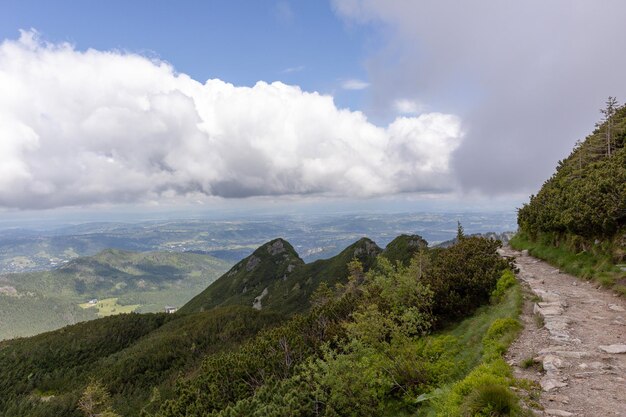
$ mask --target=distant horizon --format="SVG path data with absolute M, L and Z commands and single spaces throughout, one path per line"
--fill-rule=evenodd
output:
M 510 214 L 514 216 L 521 205 L 513 207 L 507 204 L 486 206 L 480 205 L 442 205 L 441 203 L 412 205 L 408 204 L 385 206 L 380 203 L 372 203 L 364 206 L 357 203 L 347 204 L 343 201 L 327 204 L 314 204 L 297 206 L 286 204 L 276 206 L 247 208 L 239 206 L 228 208 L 177 207 L 173 209 L 169 208 L 118 207 L 102 209 L 86 208 L 70 208 L 50 210 L 24 211 L 8 211 L 0 212 L 0 231 L 9 229 L 22 228 L 35 230 L 39 227 L 43 230 L 72 225 L 103 223 L 120 223 L 135 224 L 156 221 L 183 221 L 187 220 L 220 221 L 249 220 L 284 216 L 295 217 L 302 216 L 325 217 L 369 215 L 420 214 L 430 215 L 443 214 L 447 215 L 458 214 Z

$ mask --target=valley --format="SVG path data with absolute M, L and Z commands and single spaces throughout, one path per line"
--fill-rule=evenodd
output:
M 457 221 L 461 221 L 468 233 L 512 231 L 516 229 L 515 214 L 508 212 L 410 213 L 377 213 L 319 215 L 249 216 L 219 220 L 192 219 L 121 222 L 104 222 L 76 224 L 38 224 L 4 222 L 0 224 L 0 273 L 40 271 L 58 267 L 79 256 L 90 256 L 109 248 L 140 252 L 151 251 L 206 254 L 233 263 L 248 255 L 261 244 L 277 237 L 282 237 L 290 241 L 303 259 L 308 262 L 336 255 L 344 248 L 365 235 L 384 246 L 400 233 L 418 233 L 434 245 L 454 237 Z
M 35 229 L 12 228 L 0 230 L 0 266 L 4 271 L 0 277 L 0 339 L 28 336 L 78 322 L 112 314 L 160 312 L 167 306 L 178 308 L 200 293 L 236 261 L 251 254 L 258 245 L 281 235 L 294 244 L 292 248 L 297 264 L 312 263 L 305 268 L 299 268 L 294 272 L 299 294 L 288 301 L 303 306 L 321 278 L 317 271 L 343 250 L 364 236 L 372 236 L 383 248 L 398 234 L 416 231 L 449 246 L 459 219 L 466 222 L 468 232 L 504 231 L 514 229 L 514 219 L 510 213 L 401 213 L 397 214 L 363 214 L 315 216 L 268 216 L 244 220 L 178 220 L 131 223 L 91 223 Z M 238 290 L 244 292 L 247 306 L 266 288 L 249 282 Z M 277 290 L 259 302 L 263 305 L 278 303 Z M 291 291 L 290 281 L 283 282 L 281 291 L 285 294 Z M 87 304 L 92 298 L 99 301 L 93 306 Z M 493 238 L 505 238 L 494 234 Z
M 143 313 L 163 311 L 166 306 L 180 307 L 218 277 L 231 265 L 227 262 L 207 255 L 172 252 L 134 252 L 116 249 L 107 249 L 93 256 L 75 258 L 50 271 L 4 274 L 0 278 L 0 339 L 28 336 L 78 322 L 108 315 L 135 312 Z M 88 304 L 93 299 L 93 305 Z

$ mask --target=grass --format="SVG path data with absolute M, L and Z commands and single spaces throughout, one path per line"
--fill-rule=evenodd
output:
M 522 360 L 519 364 L 519 366 L 524 369 L 527 369 L 535 365 L 536 363 L 536 362 L 532 356 Z
M 537 370 L 538 371 L 542 372 L 544 371 L 543 364 L 542 362 L 536 360 L 535 357 L 536 355 L 532 355 L 524 359 L 519 363 L 519 367 L 523 369 L 533 368 Z
M 533 368 L 537 370 L 537 371 L 544 372 L 543 363 L 535 359 L 535 355 L 532 355 L 524 359 L 519 363 L 519 367 L 523 369 Z
M 492 324 L 499 319 L 516 319 L 520 315 L 523 302 L 522 292 L 518 284 L 507 291 L 500 303 L 482 307 L 471 317 L 463 321 L 459 324 L 445 333 L 456 337 L 463 348 L 459 358 L 461 362 L 465 364 L 465 368 L 459 368 L 460 376 L 465 374 L 480 363 L 483 355 L 483 348 L 482 341 Z
M 528 250 L 529 254 L 533 256 L 546 261 L 556 267 L 572 275 L 589 280 L 593 280 L 605 287 L 612 288 L 621 294 L 626 295 L 626 273 L 621 270 L 619 266 L 612 263 L 610 256 L 592 251 L 587 251 L 575 252 L 569 249 L 566 244 L 562 244 L 558 247 L 551 244 L 551 236 L 545 236 L 536 240 L 531 240 L 524 232 L 518 232 L 510 242 L 511 247 L 518 250 Z
M 485 416 L 495 415 L 516 416 L 523 414 L 517 405 L 519 401 L 509 387 L 517 384 L 512 375 L 510 368 L 504 361 L 501 356 L 519 333 L 521 326 L 517 319 L 521 313 L 523 302 L 522 289 L 517 283 L 505 291 L 499 302 L 478 309 L 474 315 L 455 326 L 439 333 L 454 336 L 463 348 L 455 359 L 458 366 L 454 381 L 442 388 L 432 393 L 432 400 L 427 401 L 414 416 L 427 417 L 461 417 L 466 415 Z M 483 410 L 476 413 L 476 408 Z
M 109 298 L 100 300 L 95 304 L 83 303 L 78 305 L 83 309 L 94 308 L 98 310 L 98 317 L 104 317 L 119 314 L 127 314 L 133 312 L 138 309 L 142 305 L 122 305 L 118 303 L 118 298 Z
M 516 415 L 519 411 L 519 402 L 514 393 L 504 386 L 496 384 L 488 384 L 480 386 L 467 397 L 463 403 L 462 408 L 462 415 L 469 417 L 483 416 L 487 417 L 506 416 Z

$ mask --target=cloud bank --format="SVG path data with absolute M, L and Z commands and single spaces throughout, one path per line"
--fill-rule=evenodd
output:
M 483 193 L 535 192 L 544 180 L 552 174 L 558 160 L 568 155 L 577 139 L 585 138 L 600 117 L 599 110 L 608 95 L 617 96 L 622 102 L 626 101 L 626 83 L 624 79 L 626 56 L 619 48 L 626 35 L 623 19 L 626 14 L 626 2 L 619 0 L 529 0 L 525 1 L 497 0 L 464 1 L 450 0 L 331 0 L 336 12 L 351 23 L 369 25 L 381 34 L 385 46 L 372 52 L 367 60 L 369 91 L 375 104 L 372 112 L 384 115 L 400 99 L 408 99 L 461 115 L 466 133 L 463 143 L 453 154 L 452 166 L 463 190 L 476 190 Z
M 79 51 L 69 44 L 52 44 L 41 41 L 35 31 L 22 32 L 20 40 L 5 40 L 0 48 L 0 207 L 28 209 L 110 203 L 158 201 L 163 198 L 210 196 L 233 197 L 293 195 L 374 196 L 406 192 L 440 192 L 450 189 L 453 182 L 449 169 L 451 154 L 461 143 L 462 134 L 459 120 L 456 116 L 437 113 L 423 114 L 418 117 L 398 117 L 386 127 L 374 126 L 362 113 L 337 108 L 331 97 L 280 83 L 258 82 L 254 87 L 237 87 L 215 78 L 203 84 L 175 71 L 170 65 L 133 54 L 114 51 Z
M 358 79 L 349 79 L 342 82 L 342 88 L 348 90 L 361 90 L 365 89 L 369 87 L 369 83 L 366 82 Z

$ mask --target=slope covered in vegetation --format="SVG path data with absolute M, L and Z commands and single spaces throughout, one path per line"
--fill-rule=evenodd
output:
M 120 306 L 132 306 L 140 312 L 161 312 L 165 305 L 179 306 L 183 304 L 217 278 L 229 265 L 225 262 L 207 255 L 170 252 L 152 252 L 142 253 L 109 249 L 93 256 L 77 258 L 58 268 L 48 271 L 4 275 L 0 277 L 0 339 L 32 335 L 82 321 L 96 318 L 98 311 L 96 307 L 81 309 L 79 305 L 91 299 L 117 298 L 117 305 L 109 309 L 108 315 L 122 311 Z
M 181 312 L 204 311 L 219 305 L 245 305 L 258 308 L 267 308 L 285 313 L 305 310 L 308 306 L 309 297 L 322 281 L 331 286 L 346 280 L 348 273 L 347 265 L 353 259 L 358 259 L 366 270 L 375 262 L 377 256 L 382 250 L 371 240 L 363 238 L 348 247 L 336 256 L 306 264 L 302 261 L 291 245 L 283 239 L 275 239 L 260 247 L 252 254 L 238 263 L 212 285 L 181 308 Z
M 519 210 L 518 216 L 519 234 L 512 244 L 518 248 L 529 248 L 535 255 L 558 263 L 572 273 L 586 277 L 599 277 L 606 285 L 619 282 L 620 269 L 613 265 L 626 262 L 626 107 L 617 107 L 610 99 L 604 112 L 606 117 L 584 141 L 579 141 L 570 155 L 560 162 L 554 175 L 545 182 L 537 195 L 530 196 L 530 201 Z
M 349 252 L 320 269 L 319 284 L 306 307 L 267 304 L 259 311 L 250 306 L 224 305 L 197 312 L 177 314 L 122 315 L 87 322 L 30 338 L 0 343 L 0 416 L 82 416 L 78 400 L 105 388 L 111 395 L 110 407 L 123 416 L 149 415 L 153 416 L 258 415 L 270 416 L 307 415 L 339 416 L 426 413 L 460 416 L 464 405 L 457 392 L 472 391 L 496 380 L 508 399 L 510 379 L 500 361 L 458 389 L 453 382 L 465 377 L 487 351 L 482 341 L 497 319 L 514 315 L 513 281 L 500 279 L 509 264 L 496 254 L 497 242 L 475 237 L 464 238 L 451 248 L 430 250 L 419 239 L 402 237 L 388 250 L 393 263 L 383 256 L 374 257 L 368 271 L 356 258 L 374 243 L 365 239 L 350 247 Z M 470 325 L 454 325 L 491 301 L 500 303 L 483 310 Z M 514 396 L 509 406 L 519 410 Z M 301 273 L 297 279 L 306 280 L 311 277 Z M 403 249 L 414 254 L 407 258 Z M 411 258 L 407 265 L 400 260 Z M 514 325 L 503 326 L 514 331 Z M 259 249 L 267 252 L 267 244 Z

